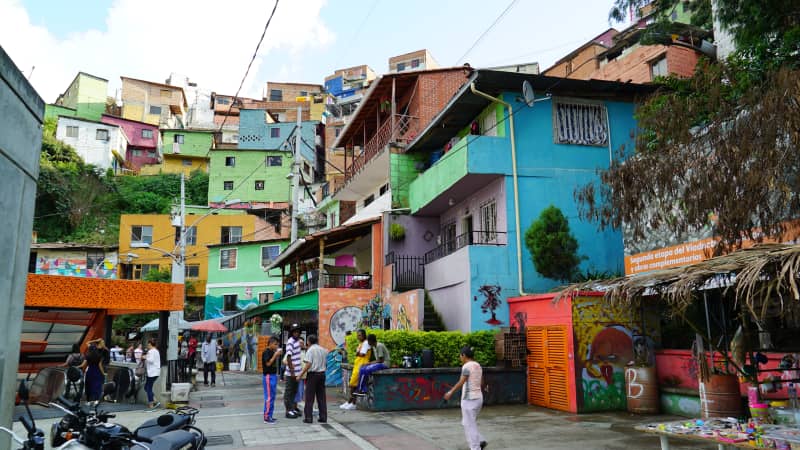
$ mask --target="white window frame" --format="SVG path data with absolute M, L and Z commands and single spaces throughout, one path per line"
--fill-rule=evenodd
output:
M 259 304 L 266 304 L 274 300 L 274 298 L 275 292 L 258 292 L 257 295 L 258 300 Z M 267 297 L 266 301 L 262 301 L 262 295 L 268 296 Z
M 183 134 L 175 134 L 173 138 L 173 143 L 182 144 L 186 143 L 185 142 L 185 135 Z
M 553 127 L 553 139 L 555 144 L 597 146 L 604 147 L 608 145 L 609 133 L 609 128 L 607 108 L 602 102 L 579 99 L 560 98 L 553 101 L 552 117 Z M 587 124 L 581 127 L 580 123 Z
M 79 127 L 77 126 L 66 126 L 66 137 L 73 138 L 79 138 Z
M 153 130 L 147 129 L 142 129 L 141 132 L 141 138 L 144 139 L 153 139 L 154 133 L 153 135 Z
M 267 167 L 280 167 L 283 165 L 282 156 L 278 155 L 271 155 L 266 157 L 265 163 Z M 272 161 L 276 161 L 276 160 L 280 162 L 280 164 L 272 164 Z
M 238 267 L 238 248 L 234 247 L 230 248 L 220 249 L 219 256 L 219 270 L 236 270 Z M 223 267 L 223 252 L 229 252 L 231 251 L 235 252 L 232 254 L 234 255 L 233 259 L 234 265 L 233 267 Z M 230 263 L 230 254 L 228 254 L 228 260 Z
M 657 77 L 662 76 L 668 76 L 669 74 L 668 63 L 666 55 L 664 55 L 652 61 L 650 65 L 651 80 Z
M 96 140 L 107 141 L 109 141 L 110 137 L 109 130 L 107 129 L 96 129 Z
M 153 236 L 153 225 L 131 225 L 131 243 L 146 244 L 152 244 Z M 139 228 L 139 240 L 134 239 L 134 229 Z M 144 239 L 147 235 L 144 233 L 145 229 L 149 229 L 149 241 Z
M 222 226 L 220 232 L 220 242 L 224 244 L 237 243 L 242 241 L 243 228 L 241 226 Z M 231 231 L 234 229 L 238 229 L 238 240 L 232 240 L 231 237 L 232 236 Z M 224 242 L 223 235 L 224 231 L 227 227 L 228 231 L 228 242 Z

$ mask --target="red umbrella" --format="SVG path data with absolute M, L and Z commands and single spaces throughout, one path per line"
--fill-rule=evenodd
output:
M 215 320 L 211 319 L 207 320 L 194 322 L 191 325 L 191 330 L 195 331 L 210 332 L 224 332 L 228 331 L 227 327 Z

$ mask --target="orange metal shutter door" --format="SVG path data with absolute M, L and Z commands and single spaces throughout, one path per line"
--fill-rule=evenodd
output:
M 548 403 L 547 398 L 546 364 L 545 345 L 545 337 L 546 335 L 544 327 L 528 327 L 527 332 L 527 340 L 528 354 L 527 358 L 528 366 L 528 400 L 529 404 L 546 407 Z
M 568 356 L 568 347 L 567 342 L 568 334 L 565 326 L 552 326 L 546 328 L 546 336 L 545 345 L 548 398 L 548 407 L 559 410 L 568 411 L 569 407 Z

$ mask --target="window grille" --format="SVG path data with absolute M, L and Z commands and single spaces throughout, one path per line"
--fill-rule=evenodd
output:
M 606 110 L 604 105 L 579 103 L 555 103 L 555 142 L 559 144 L 569 144 L 603 146 L 607 145 L 608 137 L 608 124 L 606 118 Z

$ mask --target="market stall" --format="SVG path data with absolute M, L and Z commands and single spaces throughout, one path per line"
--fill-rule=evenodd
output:
M 795 445 L 800 445 L 800 432 L 797 428 L 783 425 L 762 424 L 754 421 L 743 421 L 731 418 L 720 418 L 716 419 L 679 421 L 646 424 L 636 427 L 637 431 L 659 435 L 662 450 L 670 450 L 670 438 L 717 444 L 720 450 L 728 448 L 767 448 L 789 450 Z

